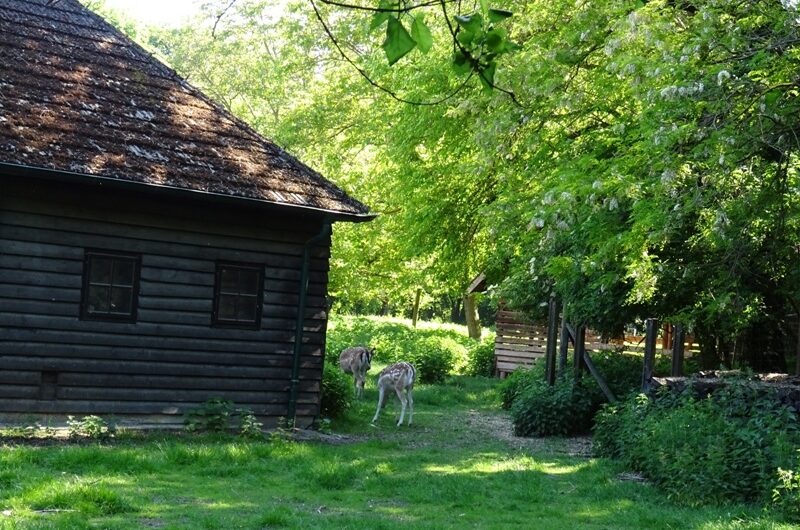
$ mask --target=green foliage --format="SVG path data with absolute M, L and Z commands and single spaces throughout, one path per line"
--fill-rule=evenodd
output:
M 184 427 L 187 432 L 225 432 L 231 429 L 235 411 L 234 405 L 232 401 L 220 398 L 210 398 L 202 404 L 186 411 L 184 419 Z
M 252 410 L 246 408 L 236 407 L 232 401 L 220 398 L 210 398 L 200 405 L 187 410 L 184 416 L 184 429 L 188 432 L 197 433 L 201 432 L 222 433 L 236 430 L 245 438 L 260 438 L 263 434 L 262 430 L 263 425 L 257 418 Z
M 247 409 L 241 411 L 240 429 L 239 430 L 241 436 L 245 438 L 254 439 L 260 439 L 264 437 L 263 428 L 263 424 L 256 416 L 253 411 Z
M 595 431 L 595 447 L 598 454 L 619 459 L 628 467 L 641 472 L 667 492 L 670 497 L 688 503 L 766 502 L 774 488 L 778 468 L 787 468 L 797 461 L 795 453 L 800 440 L 798 418 L 794 411 L 780 404 L 775 393 L 752 387 L 745 382 L 730 382 L 726 387 L 716 391 L 712 397 L 696 399 L 689 390 L 680 394 L 662 393 L 654 401 L 642 395 L 633 396 L 619 405 L 606 407 L 597 417 Z
M 442 383 L 447 375 L 454 369 L 456 356 L 460 353 L 461 347 L 456 342 L 445 338 L 431 337 L 426 337 L 416 342 L 415 348 L 410 357 L 411 363 L 415 366 L 419 383 L 428 384 Z
M 770 352 L 778 366 L 794 332 L 786 316 L 800 303 L 800 270 L 795 264 L 800 231 L 798 151 L 798 14 L 794 2 L 638 1 L 575 3 L 568 0 L 533 0 L 493 9 L 480 1 L 473 12 L 453 13 L 459 48 L 432 46 L 428 54 L 405 54 L 403 68 L 386 68 L 386 56 L 365 24 L 320 5 L 338 39 L 359 51 L 358 66 L 377 82 L 410 99 L 427 102 L 445 99 L 459 86 L 458 74 L 436 66 L 449 59 L 486 85 L 495 79 L 514 93 L 521 106 L 497 91 L 488 94 L 469 86 L 439 105 L 406 106 L 377 91 L 344 62 L 330 42 L 318 39 L 316 18 L 307 3 L 289 4 L 284 16 L 270 17 L 268 2 L 239 1 L 221 21 L 215 9 L 205 11 L 205 23 L 151 34 L 148 39 L 178 70 L 243 119 L 384 215 L 370 223 L 337 226 L 332 250 L 330 293 L 337 307 L 410 310 L 417 287 L 424 291 L 423 306 L 444 295 L 459 296 L 476 273 L 485 270 L 494 294 L 512 306 L 540 316 L 552 293 L 560 295 L 572 317 L 601 332 L 618 333 L 624 325 L 652 315 L 685 323 L 701 342 L 709 365 L 726 359 L 738 334 L 745 359 L 755 365 Z M 386 28 L 389 42 L 412 39 L 421 50 L 429 41 L 417 11 L 411 14 L 381 12 L 373 18 L 374 29 Z M 433 43 L 453 38 L 439 14 L 424 19 Z M 523 48 L 503 56 L 504 65 L 495 69 L 492 57 L 514 41 Z M 371 2 L 389 9 L 398 4 Z
M 522 392 L 526 388 L 544 380 L 544 370 L 541 364 L 537 364 L 532 369 L 519 368 L 507 376 L 498 386 L 498 390 L 501 396 L 502 407 L 505 409 L 510 409 L 513 403 Z
M 468 351 L 468 355 L 467 364 L 465 368 L 465 374 L 472 376 L 492 377 L 494 375 L 495 359 L 494 353 L 495 347 L 495 341 L 493 336 L 489 336 L 471 347 Z
M 585 372 L 580 382 L 575 384 L 571 366 L 558 378 L 552 387 L 546 384 L 543 363 L 537 363 L 532 370 L 516 370 L 499 386 L 504 408 L 510 408 L 515 431 L 519 436 L 542 436 L 584 434 L 590 432 L 595 414 L 608 401 L 593 377 Z M 640 385 L 642 365 L 641 357 L 610 352 L 592 352 L 593 362 L 616 397 L 628 395 Z
M 68 416 L 66 423 L 67 424 L 69 437 L 74 439 L 84 437 L 96 440 L 107 440 L 114 436 L 116 432 L 116 426 L 114 422 L 109 422 L 98 416 L 94 415 L 90 415 L 77 419 L 72 416 Z
M 338 356 L 343 349 L 355 345 L 363 345 L 375 349 L 375 359 L 386 364 L 401 361 L 412 362 L 417 369 L 421 382 L 442 381 L 448 373 L 455 371 L 460 373 L 467 369 L 471 349 L 478 347 L 482 344 L 468 337 L 463 326 L 437 324 L 420 322 L 417 328 L 412 327 L 407 320 L 373 317 L 335 316 L 330 322 L 326 350 L 326 362 L 338 365 Z M 490 333 L 485 340 L 487 344 L 495 339 Z
M 327 360 L 324 365 L 320 399 L 321 401 L 321 408 L 320 413 L 323 417 L 330 418 L 335 418 L 341 416 L 351 405 L 354 390 L 352 377 L 346 374 L 338 368 L 338 363 L 334 364 Z
M 585 433 L 590 430 L 595 407 L 594 404 L 597 400 L 589 388 L 582 384 L 576 384 L 570 376 L 558 379 L 552 387 L 541 381 L 523 387 L 511 406 L 511 412 L 515 434 L 519 436 L 565 436 Z
M 788 518 L 796 522 L 800 522 L 800 465 L 794 469 L 786 469 L 778 468 L 776 485 L 772 493 L 772 503 L 773 507 L 784 514 Z

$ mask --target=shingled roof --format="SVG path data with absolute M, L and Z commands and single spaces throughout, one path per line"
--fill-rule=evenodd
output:
M 74 0 L 0 0 L 0 165 L 36 168 L 95 178 L 107 178 L 159 187 L 203 192 L 293 208 L 320 210 L 348 220 L 371 218 L 367 207 L 346 195 L 341 189 L 224 110 L 109 24 Z

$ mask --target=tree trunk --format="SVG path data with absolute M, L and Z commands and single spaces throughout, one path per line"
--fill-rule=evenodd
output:
M 412 313 L 412 327 L 416 328 L 419 315 L 419 310 L 420 300 L 422 289 L 417 287 Z
M 478 340 L 481 338 L 481 328 L 477 311 L 477 306 L 475 302 L 475 296 L 472 294 L 464 296 L 463 302 L 468 331 L 470 338 Z

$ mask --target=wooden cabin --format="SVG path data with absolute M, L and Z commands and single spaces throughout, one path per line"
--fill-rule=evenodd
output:
M 373 217 L 366 207 L 212 101 L 103 20 L 73 0 L 4 0 L 0 9 L 0 417 L 9 420 L 32 417 L 98 414 L 143 423 L 181 423 L 184 412 L 211 398 L 223 398 L 250 409 L 268 423 L 287 416 L 307 425 L 318 413 L 327 316 L 326 297 L 331 223 L 367 221 Z

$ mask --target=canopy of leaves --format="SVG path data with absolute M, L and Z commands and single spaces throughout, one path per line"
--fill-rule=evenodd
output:
M 216 17 L 227 2 L 209 8 L 205 19 L 183 30 L 151 32 L 149 41 L 183 74 L 265 133 L 383 214 L 374 223 L 336 227 L 331 292 L 345 307 L 409 307 L 418 286 L 426 291 L 429 304 L 442 295 L 458 296 L 476 273 L 486 269 L 495 296 L 538 316 L 552 292 L 563 300 L 569 317 L 612 335 L 641 318 L 653 316 L 689 324 L 714 359 L 744 352 L 756 364 L 796 339 L 800 278 L 796 256 L 800 247 L 798 151 L 799 16 L 793 3 L 770 0 L 731 2 L 722 0 L 512 1 L 457 18 L 458 34 L 467 49 L 480 33 L 483 47 L 519 43 L 491 73 L 493 83 L 511 91 L 483 91 L 453 68 L 452 32 L 436 6 L 402 18 L 402 32 L 385 16 L 321 5 L 317 8 L 339 48 L 329 38 L 311 7 L 301 2 L 276 13 L 269 2 L 240 0 L 227 17 Z M 365 81 L 364 75 L 402 99 L 435 105 L 407 105 Z M 411 42 L 424 53 L 407 53 Z M 361 71 L 342 58 L 342 50 Z

